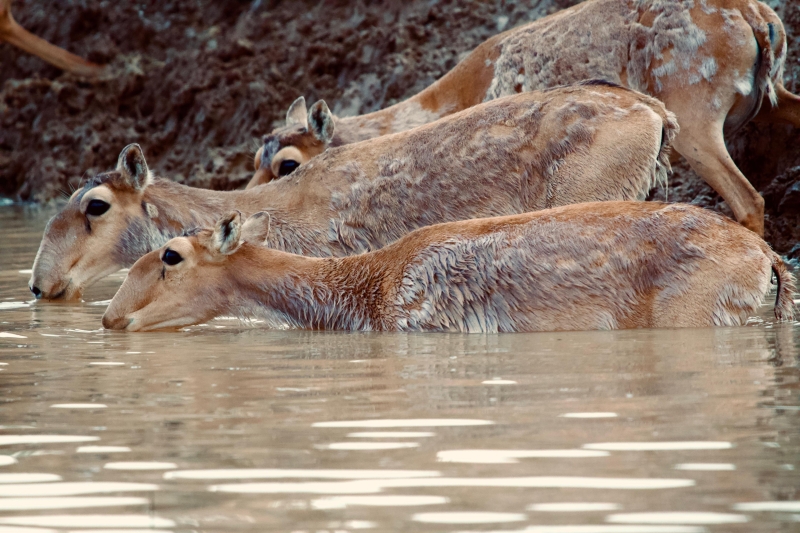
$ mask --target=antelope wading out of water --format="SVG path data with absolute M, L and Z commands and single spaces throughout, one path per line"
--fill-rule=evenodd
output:
M 792 318 L 794 279 L 778 255 L 760 237 L 726 218 L 694 206 L 648 202 L 592 202 L 518 215 L 445 223 L 419 229 L 380 250 L 346 258 L 311 258 L 270 249 L 258 244 L 269 230 L 268 216 L 256 214 L 242 227 L 238 211 L 220 220 L 214 230 L 202 230 L 191 236 L 176 238 L 136 262 L 102 318 L 108 329 L 147 330 L 179 327 L 201 323 L 220 315 L 267 319 L 268 325 L 331 330 L 498 332 L 717 326 L 741 325 L 760 307 L 774 271 L 779 287 L 774 312 L 779 320 Z
M 357 117 L 334 118 L 321 101 L 313 106 L 306 120 L 304 99 L 294 102 L 287 115 L 287 125 L 266 136 L 255 158 L 256 173 L 250 183 L 255 185 L 287 173 L 330 147 L 407 129 L 500 96 L 572 83 L 591 78 L 606 79 L 659 98 L 677 116 L 681 129 L 674 146 L 677 153 L 685 157 L 695 171 L 726 200 L 738 221 L 763 236 L 764 201 L 733 162 L 725 146 L 722 132 L 732 132 L 752 119 L 785 123 L 800 127 L 800 98 L 784 89 L 782 81 L 787 48 L 784 27 L 775 12 L 765 4 L 752 0 L 591 0 L 498 35 L 484 42 L 439 81 L 407 100 L 380 111 Z
M 579 86 L 517 95 L 486 103 L 420 128 L 330 150 L 290 176 L 246 191 L 211 191 L 183 186 L 167 180 L 152 178 L 138 144 L 122 151 L 116 171 L 98 175 L 73 194 L 65 208 L 48 223 L 34 265 L 29 287 L 38 299 L 79 298 L 84 288 L 116 270 L 132 265 L 138 258 L 191 228 L 212 226 L 218 217 L 237 209 L 247 215 L 260 211 L 268 211 L 272 230 L 266 238 L 268 247 L 313 256 L 343 256 L 377 249 L 422 226 L 448 221 L 513 214 L 584 201 L 642 199 L 652 185 L 667 178 L 669 144 L 678 128 L 673 116 L 656 100 L 621 87 L 593 81 Z
M 0 0 L 0 41 L 4 41 L 21 49 L 26 52 L 36 56 L 61 69 L 78 75 L 89 76 L 97 75 L 103 68 L 50 43 L 32 34 L 20 26 L 14 19 L 11 12 L 11 0 Z

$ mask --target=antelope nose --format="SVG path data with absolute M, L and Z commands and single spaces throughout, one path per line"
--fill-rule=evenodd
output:
M 42 297 L 42 291 L 36 286 L 34 285 L 29 287 L 31 291 L 36 299 L 41 299 Z
M 132 320 L 127 318 L 123 316 L 112 317 L 105 313 L 102 318 L 102 324 L 104 328 L 112 330 L 120 330 L 125 329 L 129 325 Z

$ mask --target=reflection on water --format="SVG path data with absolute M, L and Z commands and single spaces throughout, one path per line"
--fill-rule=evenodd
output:
M 773 324 L 768 311 L 746 328 L 502 335 L 350 334 L 264 330 L 223 319 L 175 333 L 129 334 L 106 332 L 99 326 L 103 309 L 126 273 L 118 273 L 89 290 L 82 304 L 33 303 L 25 285 L 47 214 L 7 206 L 0 213 L 0 381 L 0 533 L 163 530 L 168 531 L 523 531 L 531 533 L 668 533 L 793 531 L 800 515 L 800 326 Z

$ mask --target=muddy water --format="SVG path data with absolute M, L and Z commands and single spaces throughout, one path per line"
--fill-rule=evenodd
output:
M 514 335 L 452 335 L 336 334 L 261 330 L 224 319 L 176 333 L 127 334 L 102 331 L 99 318 L 124 273 L 92 289 L 82 304 L 31 304 L 25 284 L 47 213 L 6 206 L 0 213 L 0 533 L 160 529 L 164 531 L 528 531 L 536 533 L 656 533 L 800 531 L 800 326 L 771 324 L 767 308 L 755 323 L 743 328 Z

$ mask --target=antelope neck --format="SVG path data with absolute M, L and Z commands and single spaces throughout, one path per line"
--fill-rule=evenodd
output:
M 348 330 L 381 330 L 383 302 L 379 281 L 382 277 L 380 269 L 372 266 L 360 256 L 341 258 L 312 258 L 269 249 L 261 246 L 244 243 L 231 259 L 227 274 L 233 277 L 237 292 L 237 309 L 233 310 L 243 315 L 265 316 L 268 321 L 305 329 Z

